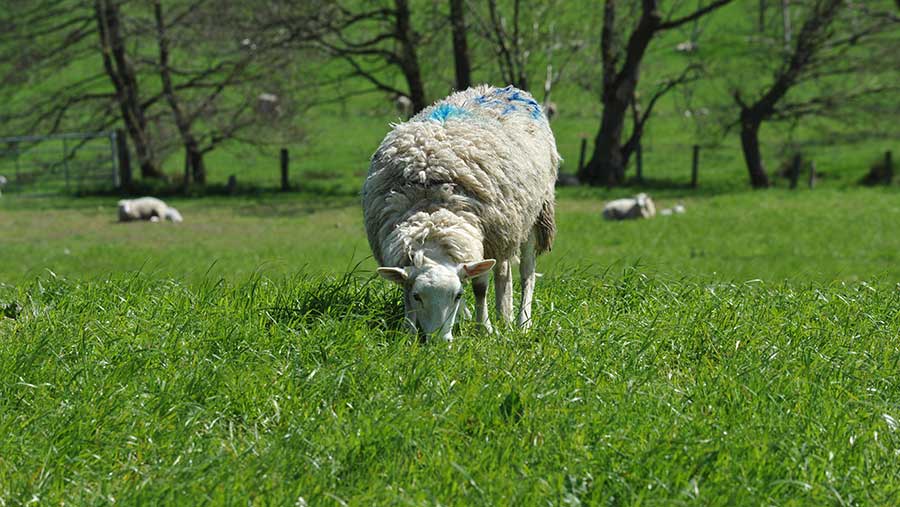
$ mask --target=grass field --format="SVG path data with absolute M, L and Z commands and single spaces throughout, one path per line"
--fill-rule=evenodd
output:
M 787 280 L 795 283 L 840 281 L 895 282 L 900 280 L 900 196 L 896 188 L 796 191 L 778 190 L 693 197 L 690 193 L 671 190 L 656 192 L 659 208 L 683 200 L 688 213 L 644 222 L 613 223 L 602 220 L 600 213 L 607 192 L 581 189 L 561 190 L 558 207 L 559 236 L 553 252 L 540 260 L 538 268 L 549 276 L 574 269 L 599 274 L 638 264 L 642 271 L 669 276 L 740 282 L 757 278 L 774 283 Z M 363 229 L 358 197 L 321 196 L 302 194 L 268 194 L 252 197 L 170 200 L 186 217 L 185 224 L 115 223 L 115 198 L 51 199 L 4 197 L 0 204 L 4 233 L 0 255 L 0 282 L 19 284 L 54 273 L 65 278 L 94 279 L 125 272 L 142 271 L 155 277 L 175 277 L 191 284 L 222 278 L 230 282 L 242 281 L 254 274 L 277 277 L 303 272 L 310 274 L 339 274 L 359 262 L 366 271 L 374 268 Z
M 704 25 L 699 50 L 690 57 L 673 50 L 695 27 L 669 31 L 650 46 L 639 91 L 644 98 L 693 60 L 707 65 L 705 78 L 660 100 L 643 138 L 645 184 L 621 189 L 567 188 L 558 190 L 558 237 L 553 252 L 539 259 L 535 327 L 528 333 L 503 328 L 489 336 L 463 321 L 453 344 L 420 343 L 400 331 L 400 292 L 371 275 L 375 265 L 365 238 L 358 194 L 369 158 L 397 116 L 385 94 L 373 93 L 307 111 L 292 121 L 307 137 L 283 143 L 290 149 L 293 192 L 278 193 L 278 145 L 223 144 L 206 158 L 212 190 L 194 189 L 204 197 L 165 196 L 185 217 L 184 224 L 115 223 L 116 196 L 48 196 L 48 187 L 6 188 L 0 202 L 0 505 L 100 504 L 238 505 L 899 505 L 900 490 L 900 186 L 865 188 L 857 185 L 872 163 L 897 148 L 898 124 L 889 114 L 861 114 L 762 127 L 763 157 L 771 174 L 797 149 L 817 163 L 816 189 L 789 191 L 780 177 L 772 190 L 750 192 L 736 133 L 724 126 L 736 118 L 732 87 L 764 85 L 774 62 L 751 55 L 757 2 L 734 2 Z M 592 140 L 601 122 L 599 98 L 574 81 L 600 82 L 599 66 L 581 62 L 553 90 L 561 115 L 552 123 L 566 172 L 576 172 L 582 139 Z M 614 224 L 600 219 L 603 201 L 647 190 L 661 209 L 683 201 L 687 214 Z M 52 79 L 2 91 L 11 110 L 99 66 L 97 55 L 74 60 Z M 450 69 L 437 47 L 421 60 L 431 100 L 450 90 Z M 596 30 L 597 5 L 575 2 L 560 11 L 558 23 Z M 474 80 L 497 83 L 494 64 L 482 46 Z M 699 189 L 689 189 L 691 145 L 702 144 Z M 338 77 L 337 67 L 298 61 L 296 72 Z M 537 50 L 530 61 L 532 84 L 541 82 L 546 63 Z M 181 173 L 181 152 L 174 151 L 162 163 L 171 176 Z M 217 196 L 230 174 L 240 182 L 238 196 Z M 885 67 L 866 78 L 896 82 L 897 69 Z M 176 185 L 141 182 L 148 193 L 172 192 Z M 900 102 L 895 93 L 880 98 L 886 111 Z M 0 174 L 13 175 L 13 159 L 0 161 Z M 599 48 L 598 33 L 575 34 Z M 159 85 L 154 78 L 141 89 L 151 95 Z M 821 84 L 793 92 L 804 98 Z M 343 93 L 360 83 L 341 83 Z
M 896 288 L 861 284 L 699 283 L 628 271 L 596 278 L 572 271 L 545 278 L 539 286 L 537 324 L 528 335 L 508 330 L 482 337 L 467 323 L 455 345 L 422 345 L 396 330 L 401 310 L 395 290 L 361 277 L 263 279 L 193 285 L 141 274 L 78 282 L 50 278 L 14 290 L 0 333 L 0 497 L 5 504 L 110 503 L 336 505 L 409 504 L 534 505 L 538 504 L 893 505 L 900 501 L 900 405 L 899 294 Z
M 900 501 L 900 377 L 899 202 L 896 187 L 883 189 L 785 191 L 704 195 L 672 190 L 658 192 L 661 206 L 684 200 L 688 213 L 641 222 L 611 223 L 599 219 L 604 191 L 564 188 L 558 201 L 559 239 L 554 251 L 540 260 L 535 328 L 528 334 L 506 329 L 487 337 L 465 322 L 454 345 L 417 343 L 398 330 L 401 308 L 397 290 L 372 277 L 357 198 L 297 193 L 171 201 L 185 214 L 184 224 L 114 223 L 114 198 L 35 198 L 3 196 L 0 207 L 4 230 L 0 255 L 0 487 L 0 504 L 177 503 L 334 505 L 407 504 L 656 504 L 893 505 Z

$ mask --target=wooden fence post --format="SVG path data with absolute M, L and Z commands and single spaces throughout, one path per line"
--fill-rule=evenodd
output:
M 802 160 L 802 155 L 798 153 L 794 155 L 790 171 L 790 189 L 796 189 L 799 176 L 801 170 Z
M 585 157 L 586 151 L 587 139 L 583 137 L 581 140 L 580 151 L 577 174 L 581 174 L 584 164 Z
M 280 151 L 281 184 L 281 191 L 289 191 L 289 153 L 287 148 L 282 148 Z
M 132 176 L 130 160 L 130 156 L 128 148 L 126 135 L 123 129 L 117 129 L 115 135 L 118 161 L 118 165 L 120 177 L 120 186 L 128 190 L 132 184 Z
M 699 156 L 700 146 L 695 144 L 693 147 L 692 163 L 691 180 L 691 188 L 697 188 L 698 182 L 698 176 Z

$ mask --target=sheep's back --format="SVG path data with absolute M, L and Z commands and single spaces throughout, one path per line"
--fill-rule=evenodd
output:
M 508 258 L 516 254 L 518 246 L 526 240 L 543 207 L 552 206 L 554 189 L 559 158 L 552 133 L 537 103 L 526 93 L 510 87 L 502 89 L 480 86 L 453 95 L 424 110 L 408 122 L 397 125 L 386 137 L 374 155 L 363 191 L 363 203 L 366 227 L 372 249 L 381 264 L 398 265 L 403 259 L 385 258 L 383 241 L 402 222 L 416 213 L 446 209 L 477 223 L 483 234 L 484 257 Z

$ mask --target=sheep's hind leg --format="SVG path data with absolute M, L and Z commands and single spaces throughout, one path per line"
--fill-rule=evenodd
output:
M 520 252 L 520 264 L 519 268 L 521 279 L 521 304 L 518 319 L 518 325 L 525 329 L 530 328 L 532 323 L 532 313 L 531 309 L 535 284 L 536 251 L 535 236 L 533 231 L 528 240 L 522 246 Z
M 475 297 L 475 306 L 476 322 L 483 326 L 484 330 L 489 333 L 493 333 L 493 328 L 490 322 L 488 314 L 488 305 L 486 296 L 490 279 L 488 274 L 472 279 L 473 292 Z
M 512 323 L 513 303 L 513 288 L 511 264 L 508 259 L 498 261 L 494 269 L 494 280 L 497 312 L 500 318 L 507 323 Z

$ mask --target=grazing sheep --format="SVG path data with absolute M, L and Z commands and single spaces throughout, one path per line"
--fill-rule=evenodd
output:
M 2 175 L 0 175 L 0 196 L 2 196 L 2 188 L 6 185 L 8 181 L 6 177 Z
M 633 198 L 626 198 L 614 200 L 607 203 L 603 210 L 603 217 L 609 220 L 620 220 L 642 218 L 652 218 L 656 213 L 655 206 L 651 198 L 644 193 L 640 193 Z
M 162 200 L 152 197 L 143 197 L 135 199 L 125 199 L 118 201 L 118 215 L 119 221 L 124 222 L 139 220 L 145 220 L 153 222 L 158 222 L 164 219 L 177 223 L 183 222 L 181 214 L 174 208 L 167 206 Z
M 550 249 L 555 235 L 554 208 L 554 184 L 560 159 L 552 133 L 538 103 L 529 94 L 513 87 L 499 88 L 483 85 L 454 94 L 424 110 L 407 122 L 395 125 L 373 156 L 368 175 L 362 191 L 365 227 L 381 276 L 403 286 L 407 327 L 452 341 L 452 327 L 459 311 L 464 282 L 471 279 L 476 302 L 476 321 L 492 332 L 486 301 L 489 270 L 494 269 L 496 305 L 500 317 L 510 323 L 513 309 L 511 262 L 521 257 L 522 299 L 517 323 L 524 327 L 530 326 L 536 255 Z
M 696 51 L 698 46 L 696 42 L 691 40 L 687 40 L 677 44 L 675 48 L 677 52 L 686 53 L 692 53 Z

